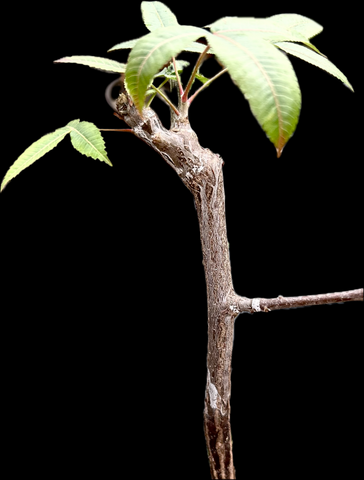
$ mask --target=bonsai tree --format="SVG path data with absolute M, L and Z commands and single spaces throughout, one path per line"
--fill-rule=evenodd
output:
M 112 47 L 110 51 L 131 49 L 126 64 L 105 58 L 85 56 L 63 57 L 55 63 L 76 63 L 121 75 L 107 90 L 107 99 L 115 110 L 115 115 L 127 125 L 115 130 L 136 136 L 158 153 L 176 173 L 193 196 L 199 223 L 208 302 L 208 345 L 204 424 L 206 443 L 212 478 L 235 478 L 230 420 L 231 361 L 235 320 L 242 313 L 267 313 L 274 310 L 341 302 L 363 300 L 363 289 L 334 293 L 324 293 L 294 297 L 260 298 L 249 298 L 238 295 L 233 287 L 230 264 L 229 246 L 226 231 L 223 173 L 224 159 L 201 145 L 189 122 L 189 109 L 195 107 L 201 95 L 208 95 L 208 87 L 223 75 L 229 75 L 248 102 L 253 114 L 274 148 L 278 159 L 297 127 L 301 106 L 301 93 L 296 76 L 287 54 L 302 59 L 336 77 L 352 91 L 352 86 L 342 72 L 336 67 L 311 43 L 311 39 L 323 30 L 321 26 L 309 18 L 294 14 L 281 14 L 266 18 L 247 18 L 225 17 L 203 28 L 181 25 L 169 8 L 159 2 L 141 2 L 143 20 L 150 33 L 136 40 L 127 40 Z M 100 129 L 90 122 L 75 119 L 53 132 L 46 134 L 28 148 L 9 169 L 1 185 L 1 190 L 18 174 L 52 149 L 69 134 L 73 147 L 81 153 L 111 166 L 101 132 L 108 129 Z M 170 108 L 170 127 L 165 129 L 154 109 L 160 99 Z M 181 81 L 189 62 L 180 57 L 183 52 L 196 53 L 196 61 L 186 82 Z M 215 60 L 222 68 L 213 76 L 208 78 L 204 73 L 204 64 Z M 111 90 L 118 85 L 120 92 L 115 102 Z

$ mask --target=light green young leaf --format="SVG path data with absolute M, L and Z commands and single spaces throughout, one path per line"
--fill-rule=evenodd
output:
M 22 171 L 55 147 L 71 130 L 67 126 L 62 128 L 58 129 L 51 133 L 45 135 L 28 147 L 18 158 L 8 170 L 2 182 L 0 189 L 2 191 L 7 183 Z
M 179 25 L 176 17 L 173 13 L 167 6 L 160 2 L 156 1 L 142 1 L 141 6 L 143 20 L 147 28 L 151 31 L 153 31 L 159 28 Z M 187 46 L 183 50 L 185 51 L 199 53 L 203 53 L 205 46 L 196 42 L 194 42 Z
M 197 39 L 204 36 L 209 35 L 207 31 L 197 27 L 176 25 L 170 27 L 160 28 L 139 39 L 130 53 L 126 67 L 125 78 L 126 87 L 134 102 L 137 108 L 141 111 L 143 107 L 146 91 L 156 74 L 160 71 L 163 66 L 179 53 L 188 45 Z
M 321 25 L 307 17 L 297 14 L 280 14 L 269 17 L 269 20 L 273 22 L 277 25 L 291 32 L 294 32 L 300 34 L 306 38 L 309 39 L 315 36 L 320 33 L 324 29 Z
M 142 17 L 145 25 L 151 32 L 159 28 L 178 25 L 176 17 L 168 7 L 162 3 L 157 1 L 143 1 L 141 4 Z
M 125 41 L 118 44 L 117 44 L 108 50 L 108 52 L 109 52 L 122 49 L 129 49 L 133 48 L 136 43 L 139 39 L 132 39 L 134 40 Z
M 73 56 L 69 57 L 65 57 L 54 61 L 54 63 L 73 63 L 85 65 L 105 72 L 112 73 L 124 73 L 126 65 L 118 62 L 114 60 L 100 57 L 88 56 Z
M 285 145 L 294 132 L 298 121 L 301 105 L 301 95 L 297 79 L 291 63 L 286 56 L 281 54 L 274 45 L 255 36 L 234 34 L 230 32 L 223 34 L 219 33 L 211 36 L 208 40 L 212 45 L 217 58 L 227 68 L 230 75 L 249 102 L 252 112 L 263 129 L 276 148 L 279 157 Z
M 317 54 L 304 46 L 297 44 L 286 42 L 278 42 L 274 44 L 279 48 L 287 53 L 295 56 L 324 70 L 337 78 L 343 82 L 350 90 L 354 91 L 346 76 L 330 61 L 327 58 Z
M 124 49 L 130 49 L 134 47 L 136 43 L 139 39 L 135 39 L 116 44 L 115 46 L 108 50 L 108 52 Z M 184 48 L 184 51 L 192 52 L 197 53 L 201 53 L 205 50 L 206 46 L 197 42 L 192 42 L 190 45 Z M 210 50 L 209 53 L 212 53 L 212 50 Z
M 302 43 L 319 54 L 325 57 L 309 40 L 311 38 L 315 36 L 320 33 L 324 29 L 321 25 L 307 17 L 297 14 L 280 14 L 267 18 L 278 26 L 285 29 L 289 32 L 296 35 L 301 35 L 305 38 L 300 42 Z M 293 41 L 288 38 L 279 40 L 280 41 Z
M 73 147 L 81 153 L 94 159 L 98 159 L 112 166 L 112 164 L 108 158 L 106 153 L 104 141 L 99 129 L 92 123 L 84 121 L 75 120 L 68 123 L 67 126 L 70 131 L 71 140 Z
M 155 75 L 154 78 L 164 77 L 165 78 L 176 79 L 176 76 L 173 63 L 171 62 L 169 66 L 166 67 L 160 72 Z M 184 68 L 185 67 L 189 66 L 189 62 L 181 60 L 176 60 L 176 64 L 178 73 L 182 73 L 182 72 Z
M 183 51 L 186 51 L 196 53 L 201 53 L 206 49 L 206 45 L 197 42 L 193 42 L 193 43 L 183 49 Z M 213 52 L 212 48 L 210 48 L 208 52 L 210 54 L 214 53 Z
M 210 79 L 204 76 L 198 72 L 196 74 L 196 79 L 200 81 L 203 85 L 204 84 L 208 81 L 210 80 Z
M 301 42 L 318 53 L 321 54 L 317 48 L 309 42 L 309 38 L 299 31 L 294 29 L 291 22 L 286 26 L 284 20 L 280 26 L 279 21 L 276 23 L 270 18 L 238 17 L 224 17 L 210 25 L 209 26 L 212 32 L 217 32 L 222 33 L 227 32 L 231 32 L 235 34 L 250 35 L 255 35 L 268 41 L 273 42 L 282 41 Z M 306 17 L 301 18 L 306 19 Z
M 174 14 L 167 6 L 160 2 L 156 1 L 143 1 L 141 4 L 142 18 L 147 28 L 152 31 L 165 27 L 178 26 L 179 24 Z M 109 52 L 115 50 L 133 48 L 139 39 L 127 41 L 118 44 L 108 50 Z M 186 46 L 183 50 L 188 52 L 203 53 L 205 46 L 196 42 L 191 42 L 191 44 Z
M 254 35 L 256 36 L 272 42 L 279 41 L 294 41 L 299 42 L 307 40 L 304 36 L 294 31 L 292 32 L 275 24 L 267 19 L 263 18 L 245 17 L 223 17 L 209 26 L 212 32 L 227 33 L 232 32 L 236 36 L 237 34 L 246 35 Z

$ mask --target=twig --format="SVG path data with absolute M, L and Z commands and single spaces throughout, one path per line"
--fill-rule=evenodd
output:
M 128 132 L 133 133 L 135 132 L 131 129 L 101 129 L 101 128 L 98 130 L 103 131 L 111 131 L 124 132 Z
M 178 71 L 176 63 L 175 57 L 173 57 L 173 63 L 176 76 L 177 80 L 178 87 L 180 96 L 182 96 L 184 92 L 183 93 L 183 88 L 181 84 L 180 77 L 178 73 Z
M 151 87 L 158 92 L 160 96 L 164 99 L 177 115 L 180 115 L 180 113 L 178 110 L 172 103 L 168 98 L 167 96 L 163 94 L 164 93 L 152 84 Z
M 219 72 L 213 77 L 204 83 L 189 99 L 189 105 L 193 101 L 198 94 L 224 73 L 228 70 L 227 69 L 228 68 L 223 69 Z
M 363 289 L 357 289 L 348 291 L 313 295 L 290 297 L 279 296 L 275 298 L 268 299 L 264 298 L 258 298 L 250 299 L 245 297 L 233 296 L 230 302 L 230 309 L 237 313 L 247 312 L 251 313 L 260 312 L 267 312 L 275 310 L 285 309 L 328 304 L 339 303 L 351 301 L 363 301 Z
M 182 102 L 185 103 L 187 102 L 187 97 L 189 92 L 191 88 L 197 72 L 198 72 L 200 66 L 206 54 L 210 47 L 209 44 L 200 55 L 195 65 L 185 90 L 182 97 Z

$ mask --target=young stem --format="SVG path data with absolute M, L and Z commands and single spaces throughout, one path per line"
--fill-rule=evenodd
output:
M 176 62 L 175 58 L 173 56 L 173 63 L 176 76 L 177 80 L 178 87 L 180 96 L 183 96 L 183 88 L 181 84 L 180 77 L 178 73 Z
M 189 99 L 189 104 L 191 104 L 198 94 L 224 73 L 227 71 L 227 68 L 226 68 L 222 70 L 213 77 L 204 83 Z
M 155 92 L 151 97 L 146 106 L 147 108 L 150 107 L 151 103 L 155 97 L 158 92 L 156 90 Z M 166 79 L 158 86 L 158 89 L 160 89 L 168 82 L 168 78 L 164 78 Z
M 180 114 L 178 110 L 172 103 L 166 95 L 158 88 L 153 85 L 151 85 L 151 86 L 167 103 L 175 113 L 177 115 L 179 115 Z
M 191 88 L 194 81 L 196 75 L 203 61 L 206 54 L 210 47 L 211 46 L 206 46 L 206 47 L 199 57 L 192 72 L 189 80 L 185 90 L 182 96 L 182 103 L 186 103 L 188 98 L 188 94 Z

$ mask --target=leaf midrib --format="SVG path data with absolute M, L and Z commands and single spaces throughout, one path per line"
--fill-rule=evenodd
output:
M 162 27 L 165 27 L 164 22 L 163 24 L 162 18 L 161 18 L 155 5 L 153 1 L 153 4 L 152 5 L 156 12 L 156 14 L 160 21 Z
M 75 132 L 83 138 L 92 148 L 94 150 L 99 154 L 105 159 L 104 161 L 107 163 L 106 161 L 106 158 L 99 149 L 96 148 L 81 132 L 73 127 L 69 127 L 70 129 L 71 130 Z
M 236 28 L 232 29 L 228 29 L 220 30 L 214 34 L 228 32 L 243 32 L 247 31 L 251 32 L 251 31 L 255 32 L 259 32 L 276 33 L 276 34 L 283 33 L 279 30 L 271 29 L 267 29 L 249 28 Z
M 28 163 L 36 156 L 45 149 L 49 147 L 49 145 L 53 144 L 54 143 L 61 137 L 64 137 L 68 133 L 70 132 L 62 132 L 55 138 L 54 138 L 43 147 L 39 150 L 37 150 L 35 154 L 31 155 L 33 156 L 29 158 L 26 163 Z M 65 126 L 64 128 L 66 128 Z M 50 133 L 49 135 L 51 135 Z M 29 148 L 31 148 L 30 146 Z

